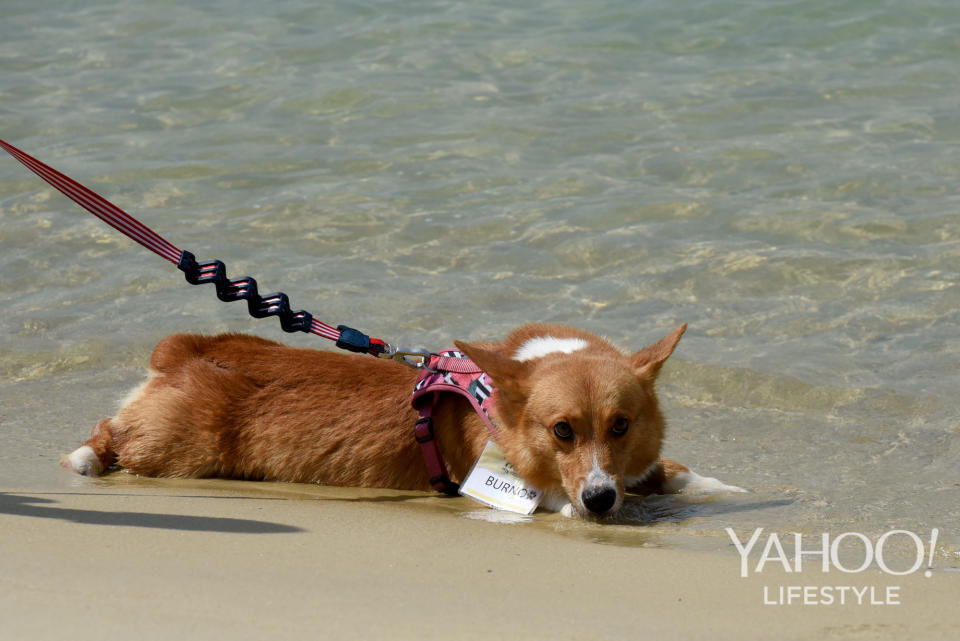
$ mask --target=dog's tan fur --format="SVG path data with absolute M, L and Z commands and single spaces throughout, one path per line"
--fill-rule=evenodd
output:
M 140 475 L 160 477 L 216 477 L 423 490 L 430 489 L 426 468 L 412 432 L 417 415 L 409 403 L 417 372 L 402 364 L 357 355 L 293 348 L 251 336 L 230 334 L 211 337 L 177 334 L 160 341 L 152 354 L 149 379 L 114 416 L 98 422 L 86 444 L 97 457 L 83 472 L 96 473 L 115 465 Z M 684 332 L 685 325 L 641 351 L 627 356 L 596 335 L 565 326 L 528 324 L 498 343 L 457 343 L 458 347 L 488 373 L 499 390 L 493 412 L 502 432 L 498 444 L 522 478 L 550 493 L 565 495 L 579 512 L 585 511 L 577 496 L 591 470 L 600 467 L 617 485 L 618 509 L 628 482 L 647 492 L 661 489 L 667 480 L 688 468 L 659 458 L 665 427 L 654 388 L 657 375 Z M 435 432 L 452 480 L 462 481 L 490 437 L 484 425 L 465 400 L 456 395 L 443 395 L 434 412 Z M 586 340 L 587 347 L 570 353 L 553 353 L 521 362 L 513 357 L 528 340 L 544 337 Z M 556 437 L 552 427 L 562 420 L 571 426 L 576 436 L 567 442 Z M 618 437 L 610 429 L 619 418 L 629 420 L 628 432 Z

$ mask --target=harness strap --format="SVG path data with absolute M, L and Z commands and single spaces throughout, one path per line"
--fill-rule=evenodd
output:
M 439 492 L 452 496 L 459 495 L 459 485 L 450 480 L 434 433 L 432 415 L 433 403 L 420 409 L 420 416 L 415 425 L 415 438 L 421 449 L 430 477 L 429 481 L 432 487 Z
M 430 478 L 430 485 L 438 491 L 450 495 L 458 495 L 459 485 L 450 480 L 433 428 L 433 411 L 442 393 L 455 393 L 467 399 L 485 424 L 493 439 L 497 440 L 499 432 L 489 413 L 495 389 L 486 374 L 462 353 L 454 349 L 430 356 L 416 383 L 411 401 L 419 416 L 415 426 L 415 438 L 420 446 Z
M 430 368 L 440 371 L 467 374 L 479 374 L 483 371 L 475 364 L 459 351 L 449 350 L 438 355 L 428 363 Z

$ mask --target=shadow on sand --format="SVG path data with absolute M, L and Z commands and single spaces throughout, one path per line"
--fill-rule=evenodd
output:
M 70 522 L 106 526 L 117 526 L 192 531 L 250 534 L 303 532 L 303 529 L 288 525 L 255 520 L 219 517 L 151 513 L 145 512 L 121 512 L 59 507 L 56 500 L 36 496 L 5 493 L 0 493 L 0 514 L 39 518 L 57 519 Z

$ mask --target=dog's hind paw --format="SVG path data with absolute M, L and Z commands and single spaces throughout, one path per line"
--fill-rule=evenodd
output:
M 85 445 L 73 451 L 70 455 L 62 457 L 59 465 L 64 468 L 86 476 L 98 476 L 102 473 L 103 469 L 101 462 L 91 446 Z

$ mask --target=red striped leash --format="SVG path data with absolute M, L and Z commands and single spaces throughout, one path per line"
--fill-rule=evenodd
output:
M 334 327 L 318 320 L 304 310 L 291 311 L 288 297 L 281 292 L 262 295 L 258 294 L 256 281 L 250 277 L 227 279 L 225 264 L 218 260 L 197 262 L 192 253 L 180 250 L 147 226 L 91 190 L 5 141 L 0 140 L 0 146 L 30 170 L 66 196 L 101 220 L 159 256 L 178 266 L 190 284 L 215 283 L 218 298 L 223 301 L 246 300 L 249 314 L 255 317 L 278 316 L 283 330 L 288 332 L 303 331 L 335 341 L 337 346 L 346 350 L 396 360 L 418 368 L 424 368 L 430 354 L 427 350 L 399 348 L 344 325 Z

